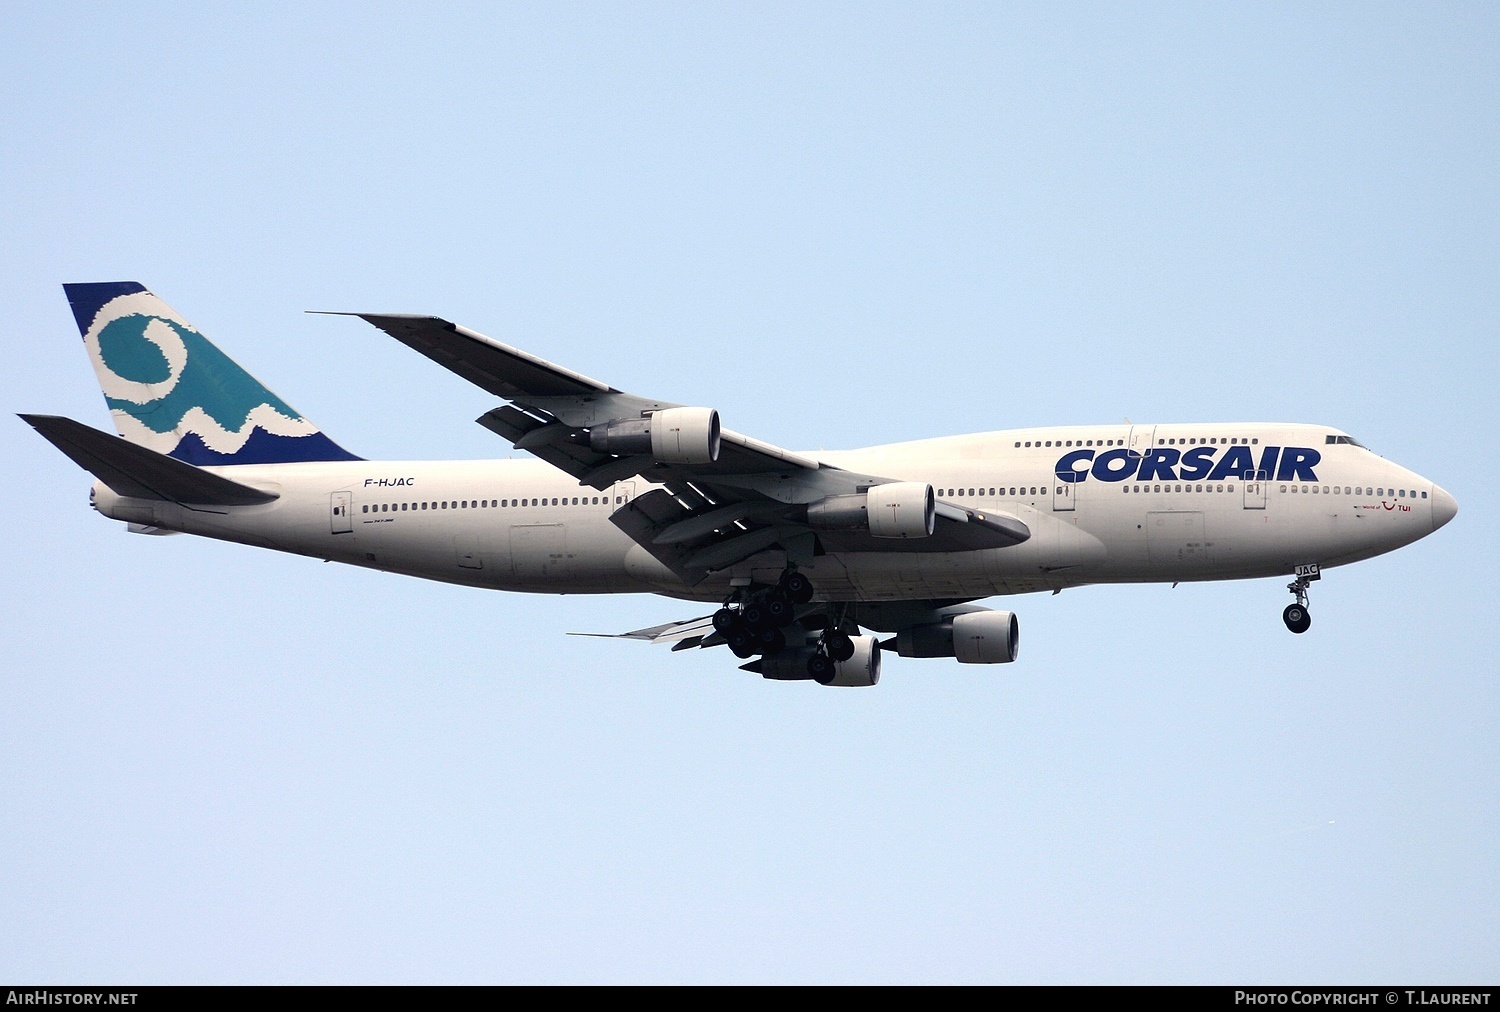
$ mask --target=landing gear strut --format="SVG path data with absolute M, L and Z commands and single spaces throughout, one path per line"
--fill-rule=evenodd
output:
M 1304 633 L 1310 628 L 1311 620 L 1308 605 L 1308 589 L 1312 581 L 1320 578 L 1316 567 L 1299 567 L 1297 578 L 1288 586 L 1288 590 L 1296 597 L 1296 602 L 1283 610 L 1283 620 L 1289 630 L 1296 634 Z M 1303 568 L 1310 568 L 1312 572 L 1303 572 Z

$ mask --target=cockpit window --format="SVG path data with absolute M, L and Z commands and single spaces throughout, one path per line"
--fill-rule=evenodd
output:
M 1325 439 L 1325 445 L 1342 444 L 1348 444 L 1364 448 L 1363 444 L 1351 436 L 1328 434 Z

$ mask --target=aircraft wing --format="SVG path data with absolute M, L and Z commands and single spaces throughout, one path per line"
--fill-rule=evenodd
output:
M 957 551 L 1008 546 L 1026 540 L 1031 533 L 1018 519 L 939 502 L 934 534 L 917 540 L 875 538 L 855 532 L 815 532 L 807 523 L 807 505 L 834 496 L 858 494 L 896 479 L 849 471 L 718 426 L 717 413 L 711 419 L 718 437 L 716 455 L 692 460 L 663 459 L 628 439 L 617 444 L 600 440 L 597 433 L 647 425 L 643 419 L 684 406 L 628 393 L 440 318 L 422 315 L 350 313 L 374 326 L 483 389 L 510 402 L 479 417 L 479 423 L 586 484 L 601 490 L 636 475 L 663 486 L 628 503 L 610 518 L 625 533 L 690 584 L 764 551 L 782 549 L 791 561 L 809 561 L 830 538 L 841 551 Z
M 620 634 L 590 633 L 571 633 L 567 635 L 601 638 L 613 638 L 632 639 L 658 644 L 672 643 L 674 651 L 688 649 L 693 647 L 718 645 L 724 642 L 722 637 L 716 637 L 711 615 L 700 618 L 664 624 Z

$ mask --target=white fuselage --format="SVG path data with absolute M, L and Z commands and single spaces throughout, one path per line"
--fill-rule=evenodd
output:
M 1325 443 L 1337 430 L 1309 425 L 1218 423 L 1146 426 L 1084 426 L 1005 431 L 938 438 L 851 451 L 806 453 L 826 464 L 899 480 L 928 482 L 943 501 L 1014 516 L 1030 528 L 1031 539 L 1013 547 L 965 552 L 890 551 L 825 554 L 802 566 L 822 599 L 866 601 L 989 597 L 1099 583 L 1235 579 L 1289 574 L 1300 563 L 1333 567 L 1378 555 L 1422 538 L 1448 519 L 1433 503 L 1450 499 L 1429 481 L 1353 443 Z M 495 589 L 550 593 L 656 593 L 701 600 L 720 600 L 732 579 L 772 583 L 786 564 L 782 552 L 768 551 L 690 588 L 609 522 L 612 511 L 654 486 L 635 478 L 600 492 L 537 460 L 482 461 L 354 462 L 248 465 L 211 469 L 280 495 L 268 505 L 195 509 L 119 496 L 100 483 L 94 487 L 96 509 L 115 519 L 437 580 Z M 1314 447 L 1321 456 L 1312 472 L 1293 467 L 1284 478 L 1205 477 L 1206 467 L 1164 466 L 1144 481 L 1089 471 L 1092 461 L 1116 448 L 1139 454 L 1165 446 L 1170 460 L 1197 451 L 1200 462 L 1223 460 L 1231 449 L 1258 460 L 1264 447 Z

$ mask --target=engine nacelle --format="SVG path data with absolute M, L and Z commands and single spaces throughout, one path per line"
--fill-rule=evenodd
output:
M 953 619 L 952 630 L 955 656 L 960 663 L 1007 663 L 1015 661 L 1018 654 L 1019 626 L 1017 616 L 1008 611 L 962 613 Z
M 624 455 L 648 455 L 662 463 L 703 464 L 718 460 L 721 440 L 721 426 L 717 411 L 709 408 L 684 407 L 658 410 L 646 418 L 613 422 L 592 428 L 589 433 L 590 446 L 597 452 Z
M 1007 611 L 978 611 L 957 615 L 940 623 L 912 627 L 900 631 L 897 636 L 897 653 L 904 657 L 955 657 L 961 663 L 1012 663 L 1018 655 L 1019 623 L 1015 615 Z
M 935 527 L 935 496 L 931 485 L 914 482 L 897 482 L 874 486 L 865 493 L 829 497 L 809 505 L 807 509 L 807 522 L 811 527 L 836 530 L 867 530 L 872 536 L 884 538 L 917 538 L 931 536 Z
M 880 538 L 921 538 L 930 536 L 935 530 L 935 493 L 928 483 L 898 482 L 873 486 L 867 493 L 870 534 Z

